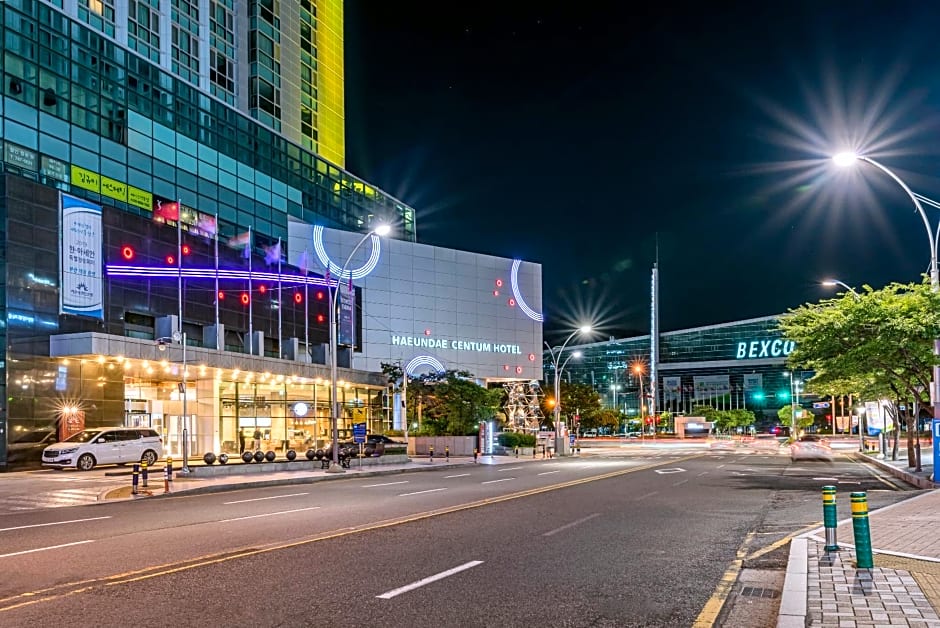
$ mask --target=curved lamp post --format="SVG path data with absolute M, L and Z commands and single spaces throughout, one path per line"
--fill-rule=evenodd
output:
M 338 418 L 340 410 L 337 395 L 337 376 L 338 322 L 339 318 L 337 310 L 340 287 L 340 282 L 344 280 L 348 266 L 352 258 L 365 241 L 374 235 L 383 236 L 388 235 L 392 227 L 386 224 L 382 224 L 375 227 L 363 236 L 349 254 L 344 263 L 338 276 L 332 293 L 329 324 L 330 328 L 330 363 L 331 395 L 330 399 L 331 409 L 331 441 L 332 465 L 327 469 L 327 473 L 343 473 L 344 471 L 339 464 L 338 439 Z
M 893 179 L 906 193 L 919 213 L 926 229 L 930 247 L 930 261 L 929 272 L 931 288 L 934 293 L 940 292 L 940 275 L 938 275 L 937 246 L 937 237 L 931 227 L 927 216 L 921 204 L 920 197 L 914 193 L 895 173 L 882 164 L 868 157 L 851 152 L 842 152 L 833 156 L 833 160 L 838 166 L 843 167 L 851 166 L 857 161 L 862 161 L 875 167 Z M 933 375 L 930 393 L 930 398 L 934 417 L 940 417 L 940 395 L 938 389 L 940 382 L 940 365 L 935 365 L 932 370 Z M 940 356 L 940 339 L 934 339 L 934 357 Z
M 545 344 L 549 351 L 551 357 L 554 370 L 554 393 L 555 397 L 554 416 L 555 444 L 555 451 L 559 456 L 564 450 L 564 437 L 561 433 L 560 416 L 561 410 L 560 389 L 561 373 L 571 357 L 580 356 L 580 352 L 573 352 L 559 367 L 559 361 L 564 350 L 573 337 L 578 334 L 586 334 L 591 332 L 592 328 L 590 325 L 584 325 L 572 331 L 560 347 L 550 347 L 546 340 Z
M 857 291 L 847 284 L 837 279 L 827 279 L 820 282 L 824 286 L 831 287 L 840 286 L 844 288 L 853 295 L 853 297 L 857 299 L 861 297 Z

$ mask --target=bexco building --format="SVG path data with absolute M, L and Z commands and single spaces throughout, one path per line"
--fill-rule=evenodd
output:
M 382 362 L 398 362 L 412 374 L 441 369 L 468 370 L 478 381 L 541 379 L 541 269 L 537 264 L 417 244 L 415 210 L 342 169 L 342 89 L 341 2 L 315 19 L 298 3 L 280 3 L 282 23 L 325 24 L 333 41 L 303 85 L 269 72 L 262 57 L 236 68 L 208 61 L 242 58 L 253 38 L 272 36 L 265 14 L 246 24 L 226 8 L 200 14 L 201 25 L 226 30 L 210 42 L 194 39 L 184 63 L 179 63 L 177 30 L 155 18 L 145 43 L 127 25 L 138 17 L 97 2 L 92 10 L 76 2 L 0 2 L 0 34 L 4 42 L 4 74 L 0 94 L 0 215 L 3 228 L 0 311 L 0 469 L 17 466 L 35 442 L 98 426 L 151 426 L 163 435 L 166 453 L 179 459 L 186 433 L 189 454 L 236 452 L 259 431 L 264 450 L 321 446 L 328 441 L 330 417 L 329 320 L 331 294 L 339 290 L 338 396 L 340 437 L 349 437 L 353 423 L 366 422 L 373 431 L 392 426 Z M 278 33 L 282 54 L 309 60 L 311 48 L 328 40 L 287 29 Z M 303 108 L 329 88 L 334 96 L 309 120 Z M 381 221 L 392 224 L 392 237 L 358 242 Z

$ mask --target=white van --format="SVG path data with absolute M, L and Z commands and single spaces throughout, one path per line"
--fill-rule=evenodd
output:
M 595 438 L 599 435 L 597 429 L 592 428 L 585 431 L 582 436 L 585 438 Z
M 155 430 L 148 428 L 97 428 L 80 431 L 63 441 L 52 444 L 44 449 L 42 459 L 42 466 L 58 468 L 73 467 L 82 471 L 88 471 L 100 464 L 126 464 L 146 461 L 150 467 L 163 455 L 162 440 Z

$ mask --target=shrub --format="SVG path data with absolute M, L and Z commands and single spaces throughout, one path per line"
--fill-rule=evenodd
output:
M 527 433 L 522 434 L 518 434 L 519 438 L 519 446 L 526 447 L 535 447 L 537 439 L 535 434 Z
M 498 435 L 498 443 L 502 446 L 508 448 L 514 448 L 519 445 L 520 435 L 514 432 L 503 432 Z

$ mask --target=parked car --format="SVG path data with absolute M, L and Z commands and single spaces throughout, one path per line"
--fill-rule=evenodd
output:
M 827 439 L 818 436 L 814 434 L 808 434 L 801 437 L 790 445 L 790 456 L 792 461 L 801 460 L 819 460 L 832 461 L 832 450 Z
M 597 429 L 592 428 L 585 431 L 582 435 L 582 437 L 587 438 L 594 438 L 598 436 L 598 432 Z
M 13 464 L 24 465 L 28 464 L 39 465 L 42 461 L 42 452 L 49 445 L 56 442 L 57 438 L 55 430 L 50 429 L 34 430 L 18 435 L 7 447 L 7 464 Z
M 387 436 L 378 434 L 369 434 L 366 438 L 366 443 L 372 443 L 395 444 L 406 444 L 402 441 L 397 441 Z
M 100 464 L 123 464 L 147 461 L 148 465 L 152 465 L 163 456 L 162 440 L 155 430 L 148 428 L 94 428 L 84 430 L 75 434 L 63 441 L 47 446 L 42 453 L 42 465 L 59 469 L 70 467 L 83 471 L 88 471 Z

